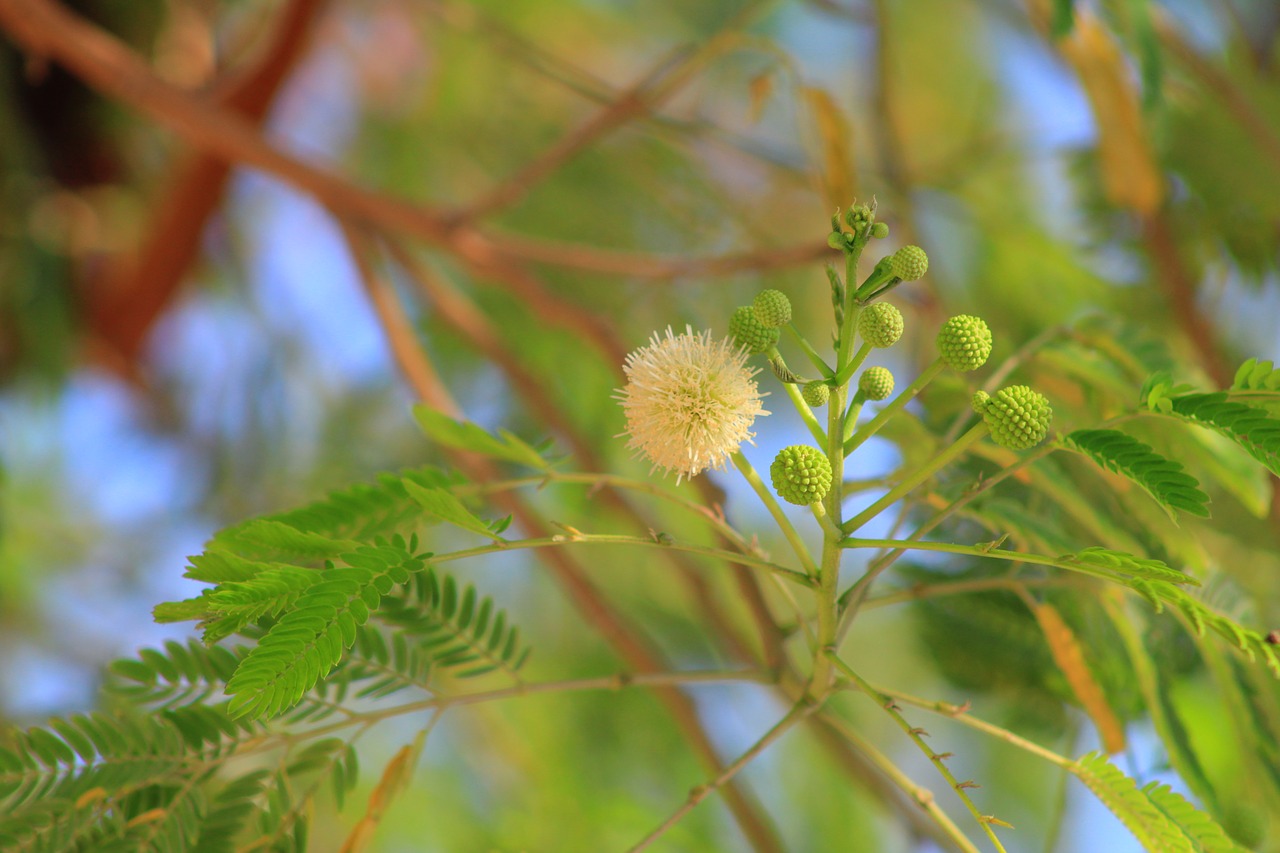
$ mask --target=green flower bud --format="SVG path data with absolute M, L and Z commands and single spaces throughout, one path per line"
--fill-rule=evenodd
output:
M 872 237 L 880 239 L 886 238 L 889 234 L 889 228 L 887 224 L 883 222 L 876 222 L 872 227 L 871 233 Z
M 792 306 L 787 296 L 778 290 L 768 289 L 758 294 L 753 301 L 753 309 L 755 316 L 764 327 L 771 328 L 777 328 L 785 325 L 791 321 L 792 315 Z
M 871 221 L 874 216 L 874 212 L 866 205 L 858 205 L 850 208 L 846 214 L 846 220 L 850 226 L 856 228 Z
M 863 372 L 859 379 L 858 387 L 867 399 L 877 401 L 887 399 L 893 392 L 895 384 L 894 378 L 890 371 L 883 367 L 878 366 L 869 368 Z
M 992 335 L 986 323 L 980 318 L 970 315 L 958 315 L 951 318 L 944 324 L 937 337 L 937 344 L 943 361 L 950 367 L 960 372 L 969 372 L 983 365 L 989 357 L 992 349 Z
M 765 327 L 757 318 L 752 306 L 743 306 L 736 309 L 729 324 L 730 335 L 740 345 L 746 348 L 750 353 L 755 354 L 766 352 L 777 344 L 780 334 L 778 330 Z
M 842 250 L 844 246 L 843 232 L 839 231 L 832 231 L 828 236 L 827 242 L 830 248 L 835 249 Z
M 864 340 L 875 347 L 882 348 L 892 347 L 901 337 L 904 329 L 903 315 L 894 305 L 884 302 L 876 302 L 863 310 L 858 320 L 858 329 Z
M 1015 385 L 1000 390 L 988 399 L 982 412 L 983 418 L 989 429 L 994 442 L 1000 446 L 1015 450 L 1027 449 L 1041 442 L 1047 434 L 1053 413 L 1047 399 L 1026 385 Z
M 928 258 L 924 250 L 917 246 L 910 245 L 899 248 L 891 257 L 894 274 L 904 281 L 913 281 L 922 278 L 928 270 Z
M 829 398 L 829 386 L 822 380 L 815 380 L 804 384 L 802 391 L 802 396 L 805 401 L 810 407 L 817 408 L 825 405 Z
M 830 489 L 832 478 L 832 470 L 829 462 L 823 453 L 814 447 L 803 445 L 792 445 L 781 450 L 770 467 L 770 473 L 773 487 L 783 499 L 790 503 L 803 506 L 822 500 Z
M 973 394 L 971 401 L 972 410 L 979 415 L 985 412 L 990 396 L 987 392 L 980 390 Z

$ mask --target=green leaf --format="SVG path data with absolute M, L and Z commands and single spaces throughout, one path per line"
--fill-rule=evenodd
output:
M 1085 455 L 1103 468 L 1126 477 L 1140 486 L 1174 518 L 1178 510 L 1202 517 L 1208 517 L 1208 495 L 1201 491 L 1197 480 L 1185 472 L 1183 466 L 1158 454 L 1148 445 L 1119 431 L 1102 429 L 1075 430 L 1062 440 L 1065 447 Z
M 342 659 L 344 651 L 354 643 L 359 629 L 384 595 L 425 567 L 424 558 L 390 546 L 364 547 L 343 556 L 349 567 L 318 572 L 319 578 L 292 604 L 236 669 L 225 690 L 233 697 L 229 708 L 234 717 L 273 716 L 293 705 Z
M 1161 409 L 1167 414 L 1200 426 L 1213 429 L 1231 439 L 1274 474 L 1280 477 L 1280 419 L 1274 418 L 1265 410 L 1240 402 L 1231 400 L 1226 392 L 1184 394 L 1167 398 L 1168 409 Z
M 406 482 L 405 486 L 410 496 L 424 509 L 433 516 L 458 527 L 500 541 L 502 537 L 483 521 L 468 510 L 458 499 L 443 489 L 436 488 L 428 489 L 411 482 Z
M 1194 841 L 1175 823 L 1169 819 L 1133 781 L 1110 763 L 1103 754 L 1094 752 L 1083 756 L 1075 762 L 1072 771 L 1130 831 L 1145 849 L 1165 853 L 1199 853 Z
M 347 539 L 338 539 L 298 529 L 284 522 L 267 518 L 259 518 L 247 521 L 219 532 L 208 546 L 207 551 L 227 550 L 242 556 L 263 557 L 278 557 L 287 559 L 318 560 L 335 557 L 345 552 L 355 550 L 361 543 Z
M 1233 390 L 1273 392 L 1280 393 L 1280 369 L 1276 369 L 1272 361 L 1261 361 L 1255 358 L 1251 358 L 1243 363 L 1237 371 L 1231 386 Z
M 548 470 L 551 466 L 536 449 L 506 430 L 502 430 L 495 436 L 473 423 L 456 420 L 425 405 L 417 405 L 414 409 L 414 415 L 420 427 L 428 437 L 445 446 L 469 451 L 542 470 Z
M 1153 782 L 1143 787 L 1142 791 L 1156 808 L 1171 822 L 1178 826 L 1194 845 L 1193 849 L 1202 853 L 1245 853 L 1245 849 L 1232 840 L 1225 830 L 1207 813 L 1197 808 L 1179 794 L 1163 783 Z
M 1076 553 L 1058 557 L 1058 563 L 1067 567 L 1078 567 L 1108 576 L 1130 586 L 1147 581 L 1159 581 L 1169 584 L 1181 584 L 1200 585 L 1196 579 L 1158 560 L 1136 557 L 1128 553 L 1091 546 Z

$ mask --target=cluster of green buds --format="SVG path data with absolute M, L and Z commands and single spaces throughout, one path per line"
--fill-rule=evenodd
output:
M 749 304 L 735 309 L 729 324 L 730 337 L 750 354 L 763 354 L 809 424 L 817 443 L 825 448 L 796 444 L 782 449 L 770 469 L 774 490 L 787 502 L 803 505 L 821 504 L 839 471 L 832 471 L 832 453 L 841 446 L 826 439 L 811 411 L 840 404 L 841 410 L 829 414 L 831 424 L 843 427 L 843 450 L 846 457 L 913 399 L 944 368 L 965 374 L 980 369 L 992 354 L 993 336 L 983 319 L 969 314 L 954 315 L 943 324 L 936 337 L 937 359 L 895 398 L 895 376 L 884 366 L 860 367 L 872 350 L 892 347 L 902 338 L 906 325 L 902 311 L 882 298 L 900 283 L 918 280 L 929 272 L 929 256 L 918 246 L 906 245 L 883 257 L 859 285 L 851 281 L 858 256 L 871 239 L 888 237 L 889 227 L 876 219 L 876 205 L 861 204 L 832 216 L 828 245 L 846 254 L 846 281 L 831 267 L 827 271 L 837 323 L 835 367 L 827 364 L 794 328 L 791 299 L 777 289 L 762 290 Z M 983 418 L 977 429 L 1001 446 L 1019 450 L 1032 447 L 1047 437 L 1052 411 L 1046 399 L 1025 385 L 1013 385 L 989 395 L 980 391 L 973 397 L 973 410 Z M 823 376 L 807 379 L 788 368 L 779 350 L 782 330 L 788 330 Z M 861 407 L 867 402 L 888 401 L 871 421 L 858 424 Z M 855 350 L 852 339 L 855 335 L 862 345 Z

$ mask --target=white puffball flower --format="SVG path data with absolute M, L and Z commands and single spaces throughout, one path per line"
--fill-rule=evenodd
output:
M 762 396 L 753 378 L 760 370 L 747 367 L 748 353 L 736 343 L 725 339 L 713 340 L 710 330 L 695 334 L 688 325 L 684 334 L 676 336 L 669 326 L 664 339 L 655 333 L 648 345 L 628 354 L 623 368 L 629 382 L 616 395 L 626 414 L 628 446 L 647 457 L 656 467 L 677 473 L 677 483 L 684 477 L 692 477 L 709 468 L 723 468 L 728 457 L 755 434 L 749 430 L 757 416 L 770 414 L 761 405 Z

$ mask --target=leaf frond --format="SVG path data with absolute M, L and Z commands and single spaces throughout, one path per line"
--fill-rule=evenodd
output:
M 1175 519 L 1177 510 L 1201 517 L 1209 517 L 1208 495 L 1199 489 L 1199 482 L 1185 471 L 1182 465 L 1158 454 L 1148 445 L 1120 431 L 1105 429 L 1075 430 L 1063 439 L 1064 446 L 1086 456 L 1103 468 L 1126 477 L 1141 487 Z

